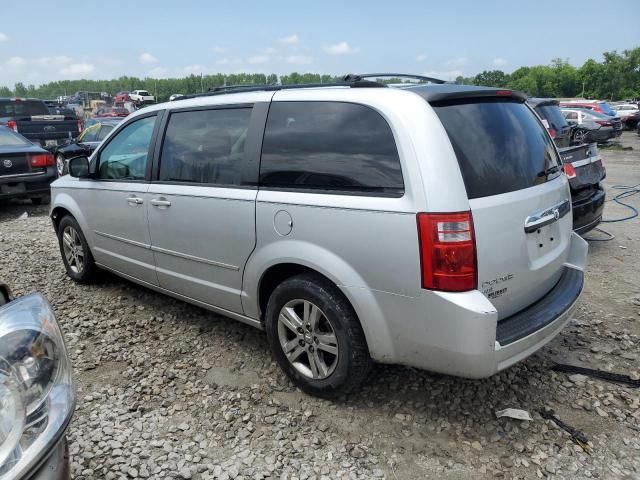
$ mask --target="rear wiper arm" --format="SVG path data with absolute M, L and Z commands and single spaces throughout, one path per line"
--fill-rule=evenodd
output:
M 559 165 L 555 165 L 555 166 L 550 167 L 545 170 L 538 173 L 537 176 L 538 177 L 548 176 L 549 175 L 557 172 L 560 171 L 561 167 Z

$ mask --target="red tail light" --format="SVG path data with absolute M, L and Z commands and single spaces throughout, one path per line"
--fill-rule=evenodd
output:
M 17 126 L 17 122 L 14 120 L 9 120 L 7 123 L 7 127 L 15 131 L 16 132 L 18 132 Z
M 40 168 L 54 166 L 55 164 L 53 155 L 49 153 L 39 154 L 31 156 L 30 161 L 31 167 L 36 168 Z
M 576 178 L 577 175 L 575 169 L 572 164 L 568 163 L 564 164 L 563 169 L 568 179 L 571 179 Z
M 511 91 L 513 90 L 499 90 L 495 92 L 497 96 L 511 96 L 513 92 Z
M 82 132 L 83 128 L 83 122 L 82 120 L 78 120 L 77 123 L 78 127 L 78 131 L 79 133 Z
M 602 126 L 612 126 L 612 123 L 607 121 L 601 120 L 596 120 L 596 124 L 597 123 Z
M 422 288 L 446 291 L 465 291 L 477 288 L 476 250 L 472 217 L 470 211 L 453 213 L 418 213 L 417 218 L 422 278 Z
M 555 139 L 557 135 L 557 134 L 556 130 L 552 128 L 548 128 L 548 131 L 552 139 Z

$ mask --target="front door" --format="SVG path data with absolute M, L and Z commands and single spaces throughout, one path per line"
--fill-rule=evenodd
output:
M 155 257 L 159 286 L 184 296 L 237 313 L 241 313 L 242 274 L 245 264 L 255 245 L 255 201 L 258 188 L 247 179 L 257 168 L 259 142 L 253 125 L 259 123 L 259 110 L 249 106 L 228 107 L 172 112 L 168 120 L 158 166 L 157 179 L 148 190 L 149 201 L 147 205 L 152 250 Z
M 153 139 L 157 118 L 155 114 L 130 122 L 112 137 L 108 143 L 101 148 L 94 160 L 97 164 L 95 178 L 83 180 L 88 185 L 80 190 L 80 201 L 93 237 L 93 254 L 96 262 L 124 274 L 157 286 L 154 259 L 151 250 L 146 207 Z

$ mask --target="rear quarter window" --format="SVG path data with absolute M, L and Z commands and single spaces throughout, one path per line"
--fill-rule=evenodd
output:
M 364 105 L 338 102 L 274 102 L 270 108 L 263 144 L 260 171 L 260 185 L 267 188 L 293 189 L 341 193 L 400 197 L 405 192 L 399 157 L 393 134 L 387 122 L 378 112 Z
M 496 195 L 532 187 L 543 183 L 552 177 L 544 173 L 561 165 L 552 141 L 543 126 L 529 108 L 523 103 L 501 99 L 474 101 L 466 100 L 432 105 L 448 135 L 457 157 L 469 199 Z

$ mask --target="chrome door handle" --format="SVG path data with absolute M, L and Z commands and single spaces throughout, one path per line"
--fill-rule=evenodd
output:
M 143 203 L 143 199 L 138 197 L 133 196 L 131 197 L 127 197 L 126 201 L 130 204 L 136 205 L 141 204 Z
M 554 222 L 565 216 L 571 209 L 570 201 L 567 199 L 553 207 L 529 216 L 525 219 L 524 228 L 525 233 L 533 233 L 538 229 Z
M 171 202 L 167 200 L 157 199 L 153 199 L 150 201 L 151 205 L 161 207 L 167 207 L 171 206 Z

